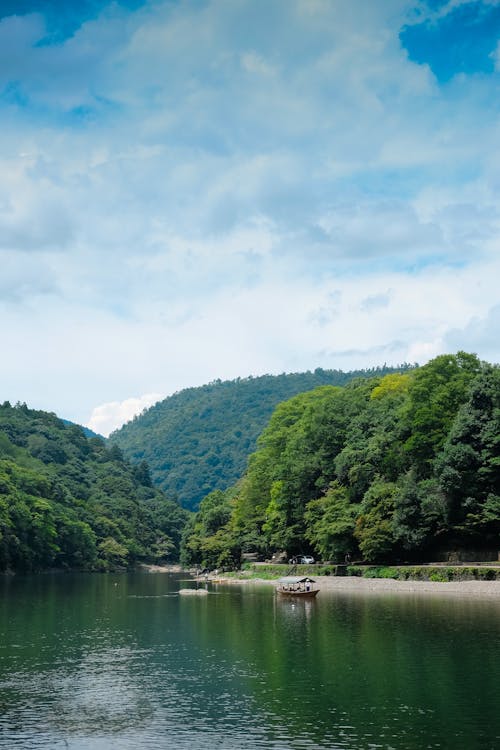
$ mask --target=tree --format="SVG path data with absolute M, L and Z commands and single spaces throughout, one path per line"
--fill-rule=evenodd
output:
M 306 537 L 323 560 L 343 561 L 347 553 L 351 553 L 358 547 L 354 535 L 356 523 L 360 508 L 359 504 L 351 503 L 348 490 L 337 483 L 333 483 L 325 494 L 319 498 L 311 501 L 306 505 L 305 519 L 307 527 Z
M 413 373 L 409 390 L 409 400 L 407 408 L 402 416 L 407 433 L 405 448 L 422 478 L 430 476 L 432 472 L 434 456 L 444 445 L 447 435 L 460 406 L 466 401 L 471 384 L 481 369 L 481 363 L 475 355 L 460 352 L 456 355 L 440 355 Z
M 115 569 L 126 568 L 128 564 L 128 557 L 129 551 L 126 546 L 122 544 L 112 537 L 108 537 L 98 544 L 99 557 L 102 562 L 103 569 Z
M 393 527 L 394 499 L 398 488 L 394 483 L 377 480 L 371 486 L 364 496 L 361 504 L 360 513 L 357 519 L 354 535 L 358 542 L 360 550 L 366 560 L 370 562 L 385 561 L 392 556 L 395 545 Z
M 394 497 L 393 532 L 395 541 L 399 544 L 402 550 L 411 556 L 423 559 L 431 546 L 435 543 L 436 537 L 440 537 L 446 530 L 448 526 L 445 498 L 437 480 L 433 478 L 417 482 L 415 470 L 411 470 L 400 478 Z
M 234 492 L 216 490 L 211 493 L 201 502 L 199 511 L 189 521 L 182 536 L 181 551 L 181 560 L 184 565 L 193 565 L 212 568 L 221 567 L 234 567 L 239 565 L 241 554 L 241 543 L 234 529 L 234 525 L 232 520 L 234 504 L 233 499 Z
M 447 503 L 447 509 L 450 526 L 463 537 L 481 537 L 486 536 L 486 540 L 497 545 L 500 532 L 500 516 L 496 516 L 500 491 L 500 370 L 498 366 L 485 365 L 473 383 L 467 402 L 458 411 L 442 451 L 436 459 L 436 472 Z

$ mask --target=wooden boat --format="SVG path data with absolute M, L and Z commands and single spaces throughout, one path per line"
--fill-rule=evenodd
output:
M 315 581 L 309 577 L 297 577 L 290 576 L 279 579 L 276 591 L 278 595 L 294 598 L 313 598 L 319 593 L 319 589 L 315 585 Z

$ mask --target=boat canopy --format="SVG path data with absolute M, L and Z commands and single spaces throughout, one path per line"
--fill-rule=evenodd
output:
M 289 577 L 284 577 L 278 580 L 280 585 L 291 585 L 305 583 L 315 583 L 314 579 L 307 577 L 296 577 L 293 576 Z

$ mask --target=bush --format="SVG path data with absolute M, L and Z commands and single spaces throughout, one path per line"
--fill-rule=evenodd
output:
M 362 568 L 358 566 L 350 565 L 352 566 L 347 566 L 347 575 L 349 576 L 353 576 L 362 577 L 363 575 L 363 568 Z
M 429 575 L 429 580 L 435 582 L 445 582 L 449 580 L 448 576 L 443 572 L 434 572 Z

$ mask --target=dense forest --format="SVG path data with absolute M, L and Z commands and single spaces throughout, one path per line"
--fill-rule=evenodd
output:
M 6 401 L 0 408 L 0 571 L 34 571 L 48 568 L 102 570 L 128 567 L 140 561 L 159 562 L 178 558 L 180 535 L 189 514 L 152 486 L 148 468 L 145 464 L 131 465 L 125 461 L 118 446 L 107 447 L 102 439 L 87 437 L 81 428 L 65 423 L 52 414 L 28 409 L 25 404 L 12 406 Z
M 343 561 L 346 554 L 370 562 L 424 561 L 445 555 L 452 550 L 469 550 L 479 557 L 495 556 L 500 546 L 500 368 L 461 351 L 456 355 L 441 355 L 422 367 L 366 372 L 359 378 L 348 372 L 341 384 L 330 384 L 333 374 L 321 370 L 301 375 L 254 378 L 210 385 L 182 392 L 144 413 L 108 443 L 51 414 L 6 402 L 0 407 L 0 571 L 33 571 L 47 568 L 101 570 L 123 569 L 137 563 L 181 560 L 188 565 L 238 567 L 244 552 L 254 552 L 266 559 L 279 550 L 291 555 L 311 552 L 321 560 Z M 157 479 L 193 504 L 204 493 L 198 512 L 190 513 L 154 485 L 144 456 L 157 456 Z M 118 443 L 130 433 L 144 441 L 133 465 L 125 458 Z M 251 453 L 251 448 L 267 409 L 270 413 Z M 278 401 L 279 390 L 293 395 Z M 163 434 L 169 436 L 167 446 L 160 441 Z
M 279 403 L 297 394 L 324 385 L 342 385 L 359 376 L 376 375 L 409 371 L 410 365 L 404 365 L 398 368 L 374 368 L 370 370 L 350 372 L 318 369 L 312 372 L 260 376 L 228 381 L 216 381 L 208 385 L 183 390 L 149 408 L 110 436 L 110 442 L 120 447 L 127 458 L 136 463 L 145 459 L 150 467 L 154 484 L 176 498 L 183 507 L 195 510 L 204 496 L 216 489 L 225 490 L 236 482 L 245 470 L 248 457 L 255 449 L 257 439 L 269 420 L 274 409 Z
M 182 547 L 183 563 L 218 567 L 238 564 L 242 552 L 256 552 L 265 557 L 280 549 L 288 554 L 312 552 L 323 560 L 343 561 L 346 554 L 369 562 L 424 561 L 456 549 L 473 549 L 476 555 L 495 555 L 500 546 L 500 367 L 479 361 L 475 355 L 460 352 L 456 355 L 441 355 L 419 369 L 352 380 L 342 387 L 326 385 L 295 396 L 277 406 L 260 437 L 243 478 L 228 490 L 209 493 L 185 528 Z

